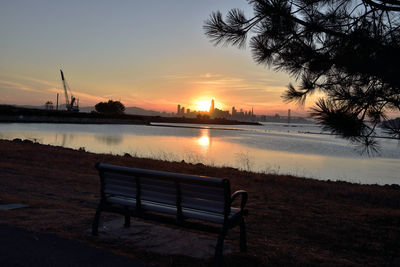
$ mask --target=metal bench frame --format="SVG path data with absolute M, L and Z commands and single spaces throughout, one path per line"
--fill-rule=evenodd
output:
M 223 246 L 224 240 L 228 230 L 236 226 L 240 226 L 240 252 L 247 252 L 245 223 L 244 218 L 249 213 L 245 207 L 248 197 L 247 191 L 241 190 L 237 191 L 231 195 L 230 184 L 228 179 L 217 178 L 182 174 L 124 167 L 100 163 L 95 165 L 99 173 L 101 185 L 100 192 L 101 198 L 94 219 L 92 227 L 92 234 L 97 236 L 100 216 L 102 211 L 112 212 L 121 214 L 125 216 L 125 227 L 130 227 L 130 217 L 137 217 L 145 219 L 150 219 L 166 223 L 173 223 L 179 226 L 198 229 L 209 232 L 216 232 L 219 234 L 215 252 L 215 257 L 217 264 L 222 262 Z M 173 206 L 176 210 L 175 218 L 171 221 L 171 216 L 160 216 L 160 211 L 156 211 L 156 215 L 152 210 L 147 210 L 142 207 L 146 200 L 142 200 L 142 184 L 141 179 L 146 179 L 148 183 L 154 179 L 154 183 L 162 182 L 175 183 L 175 189 L 174 196 L 176 200 Z M 188 209 L 182 206 L 182 189 L 190 185 L 196 190 L 196 186 L 203 189 L 218 190 L 223 190 L 223 195 L 221 198 L 224 206 L 222 213 L 210 213 L 210 206 L 200 205 L 194 209 L 192 207 Z M 121 188 L 121 192 L 107 190 L 108 183 L 107 176 L 114 176 L 123 175 L 128 181 L 127 186 Z M 217 223 L 216 231 L 208 226 L 201 224 L 188 222 L 187 219 L 193 218 L 211 222 L 215 225 L 215 216 L 221 216 L 221 221 Z M 130 200 L 129 204 L 124 203 L 120 204 L 109 201 L 113 198 L 119 197 Z M 240 209 L 232 207 L 232 203 L 241 196 Z M 163 203 L 163 199 L 156 199 L 155 206 L 160 205 L 160 207 L 167 204 L 171 207 L 171 203 Z M 199 192 L 199 197 L 200 201 L 204 200 L 204 203 L 213 202 L 206 199 Z M 132 195 L 127 197 L 126 191 L 131 189 Z M 185 214 L 185 210 L 190 210 L 189 215 Z M 202 215 L 193 217 L 190 214 L 196 215 L 197 213 Z M 129 184 L 134 185 L 129 188 Z M 234 212 L 233 217 L 231 212 Z

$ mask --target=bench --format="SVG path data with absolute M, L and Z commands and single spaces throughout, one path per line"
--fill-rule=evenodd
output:
M 101 197 L 92 226 L 92 234 L 97 236 L 100 215 L 102 211 L 118 213 L 125 216 L 125 227 L 130 227 L 130 217 L 148 218 L 165 222 L 173 222 L 175 225 L 209 231 L 214 228 L 219 235 L 215 251 L 215 257 L 218 262 L 222 259 L 223 243 L 228 230 L 236 226 L 240 226 L 240 252 L 246 252 L 246 237 L 244 216 L 249 212 L 245 208 L 248 196 L 246 191 L 240 190 L 231 195 L 230 183 L 228 179 L 199 176 L 157 171 L 124 167 L 100 163 L 96 163 L 96 167 L 99 172 L 101 185 L 100 193 Z M 241 200 L 239 208 L 232 207 L 232 202 L 240 196 Z M 215 226 L 212 228 L 208 227 L 210 224 Z

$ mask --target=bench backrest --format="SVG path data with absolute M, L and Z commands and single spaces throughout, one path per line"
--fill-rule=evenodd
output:
M 101 181 L 101 193 L 104 198 L 108 195 L 120 196 L 135 199 L 136 204 L 139 208 L 143 200 L 164 204 L 176 206 L 177 211 L 181 213 L 183 208 L 210 212 L 228 216 L 230 212 L 230 184 L 228 179 L 217 178 L 182 174 L 141 169 L 124 167 L 99 163 L 95 166 L 99 170 Z

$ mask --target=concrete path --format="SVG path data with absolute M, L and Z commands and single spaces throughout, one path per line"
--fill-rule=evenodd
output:
M 121 240 L 124 242 L 129 242 L 137 246 L 147 250 L 166 255 L 184 255 L 196 258 L 203 259 L 214 257 L 216 242 L 217 244 L 217 234 L 209 235 L 201 234 L 192 232 L 186 229 L 177 229 L 136 220 L 135 218 L 131 218 L 131 226 L 128 228 L 124 228 L 124 219 L 118 219 L 102 223 L 99 227 L 99 239 L 110 240 Z M 224 241 L 224 256 L 232 253 L 235 247 L 233 244 L 226 240 Z
M 30 232 L 25 230 L 4 225 L 0 225 L 0 266 L 111 266 L 115 267 L 119 266 L 142 267 L 144 265 L 126 257 L 120 256 L 101 249 L 94 248 L 75 241 L 61 238 L 54 235 Z

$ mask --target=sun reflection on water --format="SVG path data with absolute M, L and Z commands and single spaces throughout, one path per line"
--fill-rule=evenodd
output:
M 208 136 L 201 136 L 197 141 L 200 146 L 204 147 L 208 147 L 210 144 L 210 140 Z
M 209 129 L 203 129 L 202 128 L 200 137 L 196 140 L 199 145 L 203 148 L 208 148 L 210 145 L 211 144 L 210 135 Z

